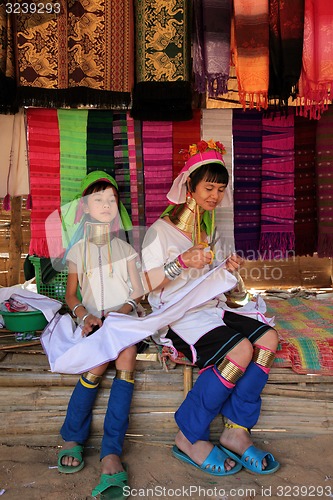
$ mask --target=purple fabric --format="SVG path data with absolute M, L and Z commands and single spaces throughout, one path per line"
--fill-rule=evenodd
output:
M 201 93 L 205 93 L 208 85 L 208 91 L 209 97 L 213 98 L 227 92 L 227 84 L 229 76 L 230 62 L 231 15 L 232 11 L 232 0 L 193 0 L 193 38 L 192 42 L 193 58 L 193 69 L 195 80 L 195 90 Z

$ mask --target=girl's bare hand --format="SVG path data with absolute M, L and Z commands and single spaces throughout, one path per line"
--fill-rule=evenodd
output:
M 92 314 L 89 314 L 86 318 L 83 324 L 82 331 L 82 337 L 87 336 L 87 334 L 91 332 L 95 325 L 96 326 L 101 327 L 102 325 L 102 320 Z
M 231 272 L 233 271 L 237 271 L 243 263 L 244 261 L 245 260 L 236 254 L 233 254 L 227 259 L 226 264 L 226 269 Z
M 194 268 L 201 269 L 207 265 L 211 264 L 212 260 L 212 253 L 209 248 L 201 244 L 197 244 L 199 245 L 195 245 L 188 250 L 181 254 L 182 259 L 186 266 L 190 268 Z

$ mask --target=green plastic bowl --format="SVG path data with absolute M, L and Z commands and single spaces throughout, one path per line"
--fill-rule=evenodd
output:
M 18 312 L 0 311 L 0 314 L 4 319 L 6 329 L 16 332 L 25 332 L 39 330 L 43 330 L 47 324 L 47 321 L 44 315 L 41 311 L 28 311 Z

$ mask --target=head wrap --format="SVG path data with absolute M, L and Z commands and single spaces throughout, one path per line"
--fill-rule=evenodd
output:
M 110 175 L 103 171 L 98 170 L 91 172 L 82 179 L 80 187 L 80 194 L 76 197 L 80 197 L 77 207 L 75 221 L 79 222 L 84 214 L 83 209 L 84 196 L 88 188 L 93 184 L 104 181 L 110 184 L 119 192 L 118 185 L 115 179 Z M 131 220 L 127 211 L 123 204 L 119 199 L 119 213 L 122 225 L 124 230 L 127 231 L 132 229 L 132 225 Z
M 187 191 L 187 180 L 191 173 L 200 167 L 207 164 L 214 163 L 219 163 L 224 166 L 223 153 L 225 151 L 223 145 L 210 140 L 209 142 L 202 141 L 197 145 L 190 146 L 189 153 L 186 153 L 187 159 L 185 165 L 179 174 L 173 182 L 171 188 L 167 194 L 167 197 L 170 202 L 177 205 L 180 204 L 185 203 Z M 222 201 L 218 206 L 226 207 L 231 206 L 232 199 L 231 186 L 231 182 L 229 182 Z M 192 151 L 194 154 L 191 155 Z

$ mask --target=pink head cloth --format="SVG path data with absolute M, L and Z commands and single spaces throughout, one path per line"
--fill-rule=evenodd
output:
M 219 163 L 224 166 L 225 166 L 222 154 L 215 150 L 210 150 L 203 152 L 199 152 L 189 158 L 186 162 L 184 167 L 174 181 L 167 195 L 168 200 L 173 204 L 181 204 L 186 202 L 187 186 L 186 182 L 190 174 L 198 168 L 206 164 L 213 163 Z M 231 182 L 229 182 L 222 201 L 218 206 L 227 207 L 232 205 Z

